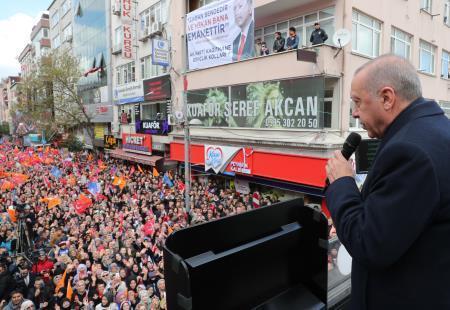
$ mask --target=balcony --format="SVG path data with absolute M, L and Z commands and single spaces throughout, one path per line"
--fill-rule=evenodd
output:
M 117 55 L 121 53 L 122 51 L 122 44 L 121 43 L 114 45 L 112 48 L 112 53 L 113 55 Z
M 189 89 L 200 89 L 233 84 L 237 84 L 269 80 L 274 80 L 322 75 L 339 77 L 341 75 L 342 63 L 342 52 L 335 58 L 338 48 L 328 45 L 319 45 L 317 46 L 303 49 L 306 51 L 311 51 L 316 53 L 316 62 L 302 61 L 297 61 L 297 51 L 290 51 L 263 56 L 219 66 L 203 69 L 193 71 L 189 71 Z

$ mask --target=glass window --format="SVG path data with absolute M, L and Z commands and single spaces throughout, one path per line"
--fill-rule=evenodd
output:
M 63 33 L 64 41 L 65 41 L 69 40 L 72 36 L 72 25 L 70 24 L 64 28 Z
M 411 46 L 412 36 L 394 27 L 392 27 L 391 38 L 391 53 L 401 56 L 407 59 L 411 59 Z
M 375 57 L 379 56 L 380 50 L 381 22 L 378 21 L 364 14 L 357 11 L 353 11 L 352 18 L 352 51 L 371 57 Z
M 154 22 L 160 22 L 163 24 L 167 22 L 167 4 L 166 0 L 161 0 L 163 1 L 158 2 L 142 12 L 140 15 L 141 27 L 141 31 L 144 31 L 145 29 L 149 29 Z
M 44 38 L 48 38 L 48 29 L 47 28 L 43 28 L 43 36 Z
M 167 105 L 164 101 L 163 103 L 142 104 L 142 116 L 141 114 L 142 119 L 157 119 L 158 112 L 161 116 L 160 119 L 166 119 L 167 113 Z
M 300 16 L 289 20 L 285 22 L 280 22 L 275 25 L 269 25 L 255 30 L 255 38 L 261 38 L 271 50 L 272 48 L 276 31 L 280 31 L 285 39 L 287 36 L 289 27 L 295 27 L 299 38 L 299 46 L 305 46 L 310 45 L 309 37 L 314 29 L 314 22 L 320 22 L 321 28 L 325 30 L 329 38 L 333 37 L 335 29 L 334 22 L 334 17 L 335 7 L 329 7 L 318 12 L 312 13 L 305 16 Z M 332 40 L 330 38 L 327 42 Z
M 425 41 L 421 40 L 420 42 L 419 59 L 419 70 L 426 73 L 433 74 L 435 73 L 435 47 L 431 44 Z
M 61 11 L 61 17 L 65 15 L 69 10 L 71 5 L 70 2 L 70 0 L 65 0 L 61 5 L 60 9 Z
M 124 65 L 118 66 L 116 69 L 116 77 L 117 85 L 127 84 L 136 81 L 135 76 L 135 62 L 133 61 L 129 63 Z
M 57 11 L 51 16 L 50 20 L 50 24 L 51 28 L 53 28 L 58 24 L 59 20 L 59 12 Z
M 141 59 L 141 78 L 143 79 L 147 79 L 153 77 L 158 76 L 166 72 L 166 70 L 161 66 L 157 65 L 153 65 L 152 62 L 151 55 L 150 55 Z
M 52 41 L 52 48 L 56 49 L 57 48 L 59 47 L 61 43 L 60 40 L 60 36 L 58 35 L 54 37 Z
M 442 52 L 442 62 L 441 73 L 441 77 L 445 78 L 446 79 L 450 79 L 450 53 L 444 50 Z
M 430 13 L 432 12 L 432 0 L 421 0 L 421 9 L 422 9 Z
M 114 48 L 115 50 L 119 49 L 122 45 L 122 26 L 120 26 L 116 28 L 114 32 Z

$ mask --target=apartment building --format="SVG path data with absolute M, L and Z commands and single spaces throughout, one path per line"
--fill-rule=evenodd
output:
M 2 94 L 0 102 L 1 108 L 0 107 L 1 117 L 1 123 L 9 123 L 10 134 L 15 134 L 17 127 L 23 120 L 16 115 L 12 115 L 11 111 L 13 111 L 15 105 L 17 105 L 19 97 L 19 90 L 18 88 L 20 84 L 21 78 L 20 76 L 9 76 L 3 80 L 0 87 L 1 87 Z
M 72 0 L 53 0 L 47 10 L 48 10 L 50 18 L 50 35 L 51 45 L 53 49 L 57 49 L 62 46 L 70 51 L 72 49 L 73 33 L 73 15 Z

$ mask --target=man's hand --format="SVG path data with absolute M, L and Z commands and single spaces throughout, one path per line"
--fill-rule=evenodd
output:
M 345 159 L 340 151 L 336 150 L 333 157 L 328 160 L 326 167 L 326 171 L 329 182 L 332 183 L 339 178 L 347 176 L 354 177 L 353 169 L 351 163 Z

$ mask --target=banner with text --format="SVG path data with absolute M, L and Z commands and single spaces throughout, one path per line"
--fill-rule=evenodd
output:
M 324 77 L 316 77 L 254 83 L 200 90 L 190 90 L 187 95 L 188 105 L 188 118 L 206 127 L 232 127 L 255 128 L 271 128 L 316 129 L 323 128 L 324 114 L 324 89 L 325 81 Z
M 254 14 L 253 1 L 249 0 L 221 0 L 202 7 L 187 14 L 186 25 L 186 31 L 188 47 L 189 69 L 192 70 L 216 66 L 250 58 L 254 56 Z
M 208 171 L 209 169 L 213 169 L 215 173 L 223 172 L 229 163 L 232 159 L 241 149 L 240 147 L 223 146 L 211 145 L 204 145 L 205 155 L 205 171 Z
M 139 153 L 149 155 L 151 155 L 152 151 L 152 142 L 151 135 L 145 134 L 124 134 L 126 133 L 122 134 L 122 149 L 125 151 Z
M 126 59 L 134 59 L 134 54 L 133 50 L 134 40 L 133 17 L 134 11 L 134 0 L 122 0 L 121 12 L 122 32 L 122 57 Z

